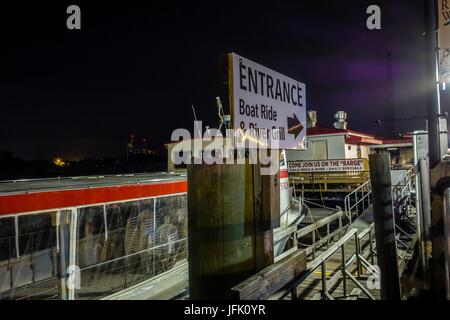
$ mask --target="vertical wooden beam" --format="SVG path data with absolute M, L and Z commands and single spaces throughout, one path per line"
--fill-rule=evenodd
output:
M 432 202 L 430 235 L 432 244 L 432 252 L 430 262 L 431 279 L 430 284 L 430 288 L 434 299 L 442 300 L 446 298 L 446 281 L 448 273 L 448 262 L 450 257 L 446 258 L 446 246 L 450 244 L 448 237 L 449 220 L 447 217 L 449 210 L 450 212 L 448 199 L 449 195 L 448 189 L 450 186 L 450 163 L 447 161 L 443 161 L 430 171 L 431 195 Z
M 445 257 L 444 261 L 445 271 L 445 286 L 446 290 L 445 295 L 445 299 L 450 300 L 450 186 L 444 189 L 443 198 L 444 198 L 443 205 L 443 217 L 444 239 L 443 237 L 444 243 L 444 249 Z
M 432 197 L 431 224 L 431 228 L 430 232 L 432 244 L 432 252 L 430 260 L 431 283 L 430 285 L 433 297 L 436 299 L 445 299 L 445 237 L 443 223 L 443 199 L 441 195 L 433 192 Z
M 194 165 L 188 165 L 188 243 L 189 247 L 188 251 L 189 267 L 189 293 L 191 299 L 201 299 L 208 291 L 213 297 L 221 294 L 220 290 L 210 284 L 221 280 L 214 275 L 221 269 L 223 262 L 224 249 L 223 245 L 222 212 L 222 168 L 217 166 Z M 199 186 L 202 180 L 206 183 L 204 187 Z M 208 259 L 202 259 L 202 255 L 208 255 Z M 242 198 L 237 198 L 235 202 L 241 202 Z M 202 197 L 209 201 L 201 201 Z M 211 281 L 208 288 L 208 280 Z
M 279 212 L 279 201 L 276 211 L 273 203 L 266 199 L 267 194 L 272 198 L 277 199 L 277 192 L 268 190 L 278 186 L 273 176 L 261 176 L 260 171 L 260 165 L 244 164 L 239 165 L 221 164 L 208 165 L 204 164 L 188 165 L 188 207 L 189 267 L 189 289 L 190 299 L 230 299 L 232 287 L 243 281 L 258 271 L 273 263 L 273 238 L 271 226 L 272 216 Z
M 426 60 L 426 81 L 424 82 L 427 101 L 428 140 L 429 160 L 430 169 L 436 168 L 442 158 L 442 150 L 440 150 L 440 133 L 439 122 L 441 110 L 440 109 L 440 101 L 439 97 L 440 93 L 437 71 L 439 67 L 437 36 L 436 30 L 438 29 L 437 9 L 438 1 L 432 0 L 424 0 L 425 40 L 426 46 L 425 50 Z
M 381 299 L 386 300 L 400 300 L 401 296 L 395 235 L 395 224 L 393 210 L 390 165 L 390 155 L 386 153 L 372 154 L 369 156 L 371 181 L 373 198 L 373 209 L 375 232 L 378 265 L 380 269 L 381 285 Z
M 274 263 L 273 238 L 273 229 L 279 227 L 280 223 L 280 204 L 279 181 L 279 173 L 272 175 L 261 175 L 261 165 L 253 165 L 253 198 L 249 202 L 253 203 L 253 208 L 255 224 L 256 247 L 256 266 L 258 270 L 260 270 Z

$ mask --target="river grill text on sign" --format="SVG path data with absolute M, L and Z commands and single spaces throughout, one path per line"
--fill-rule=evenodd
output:
M 262 145 L 267 145 L 267 141 L 272 141 L 269 147 L 273 149 L 289 149 L 306 150 L 306 97 L 305 84 L 292 79 L 233 53 L 228 54 L 230 102 L 231 108 L 233 129 L 243 129 L 246 137 L 250 135 Z

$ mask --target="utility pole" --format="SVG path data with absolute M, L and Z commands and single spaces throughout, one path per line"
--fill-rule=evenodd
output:
M 439 121 L 440 115 L 439 82 L 438 74 L 439 63 L 437 39 L 437 31 L 438 27 L 437 20 L 437 0 L 424 0 L 425 24 L 426 56 L 426 84 L 427 102 L 428 124 L 429 154 L 429 161 L 430 169 L 432 169 L 441 161 L 440 138 L 440 132 Z
M 439 30 L 438 17 L 438 2 L 441 6 L 443 1 L 439 0 L 429 0 L 425 2 L 425 13 L 427 68 L 426 88 L 427 100 L 429 152 L 430 181 L 431 187 L 431 197 L 432 201 L 430 234 L 432 243 L 432 252 L 430 262 L 430 287 L 433 297 L 437 299 L 444 299 L 449 296 L 449 287 L 448 264 L 450 259 L 449 255 L 448 228 L 450 228 L 448 224 L 449 206 L 450 202 L 448 198 L 450 195 L 446 190 L 450 187 L 450 162 L 442 157 L 447 151 L 446 143 L 441 143 L 441 123 L 439 73 L 439 58 L 438 31 L 444 33 L 445 29 Z

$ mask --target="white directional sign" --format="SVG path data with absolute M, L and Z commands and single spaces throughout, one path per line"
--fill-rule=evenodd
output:
M 439 59 L 440 63 L 439 68 L 439 80 L 444 83 L 450 83 L 450 0 L 438 0 L 439 28 L 438 27 L 439 51 Z
M 306 99 L 305 84 L 301 83 L 231 52 L 228 56 L 229 66 L 229 86 L 233 128 L 246 130 L 253 129 L 257 139 L 266 141 L 271 138 L 279 149 L 297 149 L 302 150 L 306 149 L 305 143 L 306 131 Z
M 439 27 L 438 30 L 439 48 L 444 49 L 450 49 L 450 0 L 438 0 Z

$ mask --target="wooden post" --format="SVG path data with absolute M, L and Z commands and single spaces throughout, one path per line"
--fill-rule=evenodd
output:
M 444 258 L 445 272 L 445 299 L 450 301 L 450 186 L 444 190 L 443 199 L 444 197 L 443 208 L 444 206 L 443 215 L 444 239 L 443 237 L 444 244 L 445 260 Z
M 386 153 L 372 154 L 369 156 L 371 181 L 373 198 L 373 209 L 378 267 L 380 268 L 381 286 L 381 299 L 386 300 L 400 300 L 401 296 L 395 235 L 395 224 L 393 210 L 390 165 L 390 155 Z
M 278 190 L 278 176 L 261 176 L 259 169 L 261 165 L 243 164 L 215 164 L 211 165 L 201 164 L 188 165 L 188 186 L 189 288 L 190 299 L 231 299 L 231 288 L 273 263 L 273 239 L 271 225 L 277 225 L 277 220 L 273 218 L 279 215 L 279 191 L 267 190 L 274 187 Z
M 432 195 L 431 223 L 431 230 L 432 252 L 430 260 L 430 276 L 431 280 L 430 289 L 431 289 L 433 298 L 441 300 L 445 298 L 445 236 L 443 220 L 444 213 L 443 202 L 443 198 L 440 194 L 434 193 Z
M 447 188 L 450 186 L 450 163 L 445 160 L 430 171 L 431 195 L 431 223 L 430 234 L 432 245 L 432 251 L 430 260 L 430 287 L 433 298 L 441 300 L 446 299 L 446 279 L 448 272 L 448 261 L 446 257 L 446 246 L 448 245 L 447 228 L 449 227 L 447 218 L 449 201 L 444 199 L 449 195 L 446 195 Z
M 253 165 L 253 191 L 254 195 L 253 200 L 253 207 L 255 226 L 255 230 L 259 230 L 259 233 L 256 238 L 256 261 L 257 269 L 260 270 L 274 263 L 273 238 L 273 229 L 280 226 L 280 211 L 279 174 L 271 175 L 261 175 L 261 165 Z

